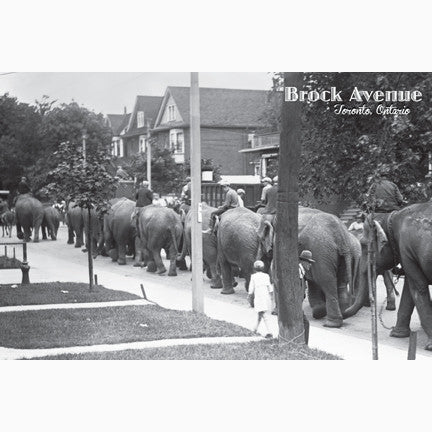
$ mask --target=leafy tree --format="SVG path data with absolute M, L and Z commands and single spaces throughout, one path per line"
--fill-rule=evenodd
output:
M 38 127 L 40 121 L 40 117 L 35 108 L 27 104 L 18 102 L 16 98 L 3 94 L 0 98 L 0 187 L 6 189 L 14 190 L 19 182 L 20 177 L 24 174 L 26 167 L 30 166 L 39 157 L 42 147 Z
M 59 148 L 53 155 L 53 161 L 57 164 L 55 168 L 48 173 L 47 178 L 50 182 L 43 191 L 56 198 L 63 197 L 68 201 L 74 201 L 76 205 L 88 212 L 89 222 L 91 215 L 91 209 L 95 208 L 99 214 L 106 212 L 109 207 L 108 199 L 114 196 L 117 185 L 117 179 L 110 174 L 107 169 L 110 159 L 102 143 L 93 143 L 92 151 L 87 154 L 85 160 L 83 154 L 83 150 L 80 144 L 76 142 L 65 142 L 60 144 Z M 91 223 L 88 223 L 88 242 L 89 272 L 90 290 L 93 283 L 92 242 Z

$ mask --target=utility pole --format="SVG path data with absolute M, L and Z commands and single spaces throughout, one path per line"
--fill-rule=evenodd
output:
M 301 147 L 300 139 L 301 127 L 301 105 L 299 101 L 289 102 L 284 101 L 282 107 L 282 118 L 280 140 L 279 169 L 278 176 L 279 180 L 277 208 L 277 220 L 275 230 L 276 237 L 275 248 L 275 266 L 277 286 L 279 337 L 282 342 L 290 341 L 300 344 L 305 343 L 302 305 L 304 296 L 299 280 L 298 241 L 298 204 L 299 198 L 298 175 L 300 163 Z M 292 86 L 301 89 L 303 84 L 303 73 L 284 73 L 284 87 Z
M 149 189 L 151 189 L 151 152 L 150 133 L 150 125 L 148 121 L 147 123 L 147 137 L 146 135 L 147 146 L 146 151 L 147 149 L 147 180 L 149 183 Z
M 191 142 L 190 150 L 191 184 L 192 236 L 192 301 L 193 311 L 204 313 L 203 281 L 202 237 L 202 218 L 201 195 L 201 153 L 200 130 L 200 108 L 199 91 L 198 72 L 191 72 L 190 103 L 190 120 Z

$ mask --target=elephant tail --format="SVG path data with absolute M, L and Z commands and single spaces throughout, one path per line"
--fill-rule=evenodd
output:
M 177 241 L 176 234 L 175 226 L 170 228 L 170 232 L 172 244 L 174 245 L 175 252 L 175 256 L 177 257 L 179 253 L 178 249 L 178 245 Z
M 183 235 L 182 248 L 181 253 L 178 253 L 177 256 L 177 260 L 179 261 L 184 260 L 187 255 L 191 253 L 190 252 L 187 247 L 186 236 L 185 230 L 183 228 Z M 175 240 L 175 232 L 174 235 L 174 237 L 172 232 L 171 231 L 171 235 Z

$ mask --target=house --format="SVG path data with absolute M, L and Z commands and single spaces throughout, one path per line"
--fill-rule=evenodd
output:
M 269 176 L 273 177 L 278 166 L 279 149 L 280 139 L 280 132 L 275 131 L 266 132 L 262 131 L 250 136 L 248 148 L 241 149 L 239 152 L 250 157 L 250 164 L 253 165 L 254 174 L 262 177 Z
M 113 134 L 111 146 L 111 153 L 113 156 L 124 157 L 124 144 L 123 137 L 131 115 L 126 113 L 126 107 L 124 114 L 108 114 L 106 118 L 107 125 L 111 128 Z
M 156 96 L 140 96 L 139 94 L 136 98 L 133 110 L 129 118 L 128 123 L 122 136 L 124 143 L 124 158 L 138 153 L 145 152 L 149 131 L 153 126 L 162 101 L 162 97 Z
M 263 113 L 267 107 L 267 90 L 249 90 L 214 88 L 200 88 L 201 157 L 205 159 L 212 159 L 214 164 L 221 166 L 221 173 L 225 175 L 254 175 L 253 167 L 249 163 L 251 159 L 239 153 L 240 150 L 248 147 L 248 142 L 255 131 L 264 127 Z M 155 144 L 161 148 L 171 148 L 174 152 L 174 157 L 177 163 L 182 164 L 190 160 L 190 87 L 167 87 L 161 104 L 151 134 Z

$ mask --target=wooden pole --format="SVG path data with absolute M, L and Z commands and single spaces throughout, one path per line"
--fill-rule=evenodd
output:
M 148 125 L 147 134 L 147 149 L 146 147 L 147 153 L 147 180 L 149 183 L 149 189 L 151 189 L 151 151 L 150 134 L 149 129 L 150 131 L 150 125 Z
M 88 262 L 89 274 L 89 291 L 93 291 L 93 268 L 92 247 L 92 239 L 91 237 L 92 233 L 92 229 L 91 224 L 92 226 L 91 215 L 91 210 L 92 209 L 88 208 L 88 220 L 87 241 Z
M 372 344 L 372 356 L 373 360 L 378 360 L 378 344 L 377 321 L 376 291 L 376 249 L 377 245 L 376 234 L 376 229 L 374 221 L 373 212 L 371 215 L 371 223 L 372 237 L 368 243 L 367 256 L 368 282 L 369 290 L 369 295 L 371 314 L 371 322 Z
M 203 279 L 202 239 L 202 222 L 201 199 L 201 153 L 200 130 L 200 109 L 199 90 L 198 73 L 192 71 L 191 76 L 190 101 L 190 132 L 191 138 L 190 155 L 191 177 L 191 193 L 192 227 L 192 305 L 193 311 L 204 313 Z
M 304 298 L 299 278 L 298 247 L 298 203 L 299 199 L 298 174 L 300 164 L 301 146 L 300 138 L 301 128 L 301 103 L 297 102 L 283 102 L 280 142 L 279 167 L 278 177 L 279 181 L 276 224 L 275 231 L 276 236 L 275 247 L 276 278 L 278 282 L 277 288 L 279 337 L 281 341 L 290 341 L 300 344 L 305 344 L 302 303 Z M 284 86 L 294 86 L 301 90 L 303 83 L 303 73 L 284 73 Z

